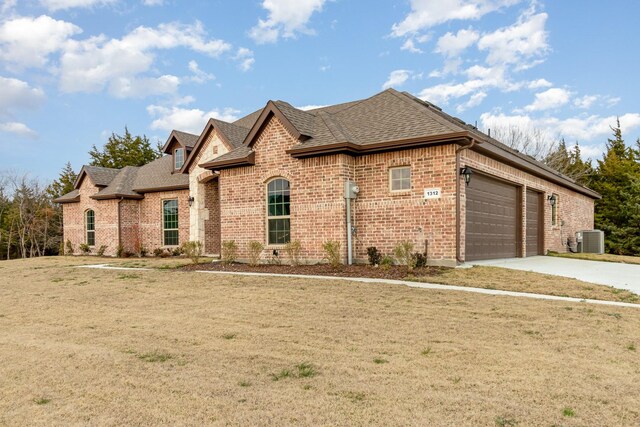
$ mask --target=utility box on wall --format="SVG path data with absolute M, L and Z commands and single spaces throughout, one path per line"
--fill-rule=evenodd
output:
M 604 253 L 604 232 L 601 230 L 584 230 L 576 233 L 576 240 L 578 243 L 578 252 L 600 254 Z

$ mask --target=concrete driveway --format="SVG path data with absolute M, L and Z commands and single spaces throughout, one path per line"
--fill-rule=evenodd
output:
M 467 264 L 474 265 L 493 266 L 555 275 L 578 279 L 587 282 L 612 286 L 640 294 L 640 265 L 581 260 L 547 256 L 534 256 L 534 257 L 476 261 Z

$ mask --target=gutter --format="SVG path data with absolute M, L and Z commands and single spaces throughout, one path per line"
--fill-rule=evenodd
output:
M 118 250 L 122 243 L 121 240 L 121 203 L 124 199 L 124 197 L 121 197 L 119 201 L 118 199 L 117 206 L 117 231 L 118 229 L 117 238 L 118 244 L 116 248 L 116 254 Z
M 469 144 L 460 146 L 456 150 L 455 154 L 456 158 L 456 167 L 455 171 L 456 177 L 456 260 L 459 264 L 463 264 L 465 262 L 461 258 L 460 250 L 461 232 L 461 203 L 460 198 L 461 184 L 460 173 L 459 175 L 460 167 L 460 154 L 463 150 L 472 148 L 476 144 L 477 140 L 472 138 Z

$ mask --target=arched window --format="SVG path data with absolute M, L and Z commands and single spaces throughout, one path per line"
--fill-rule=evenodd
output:
M 280 178 L 276 178 L 267 183 L 267 239 L 269 245 L 275 245 L 290 243 L 290 183 L 286 179 Z
M 87 210 L 85 213 L 85 224 L 86 244 L 89 246 L 95 246 L 95 214 L 93 210 Z

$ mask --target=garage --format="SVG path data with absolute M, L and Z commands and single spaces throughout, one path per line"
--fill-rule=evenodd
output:
M 502 258 L 512 258 L 518 256 L 519 228 L 518 224 L 519 210 L 519 188 L 509 183 L 475 172 L 466 189 L 466 214 L 465 257 L 467 261 Z
M 531 189 L 527 189 L 526 196 L 526 255 L 528 256 L 543 255 L 543 226 L 542 222 L 543 218 L 542 204 L 543 200 L 542 194 Z

